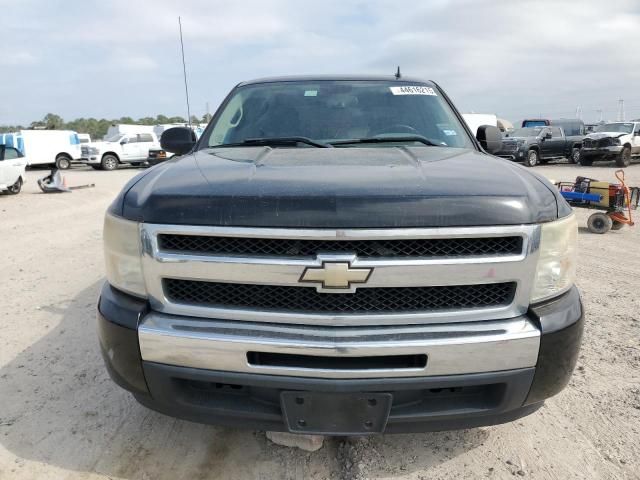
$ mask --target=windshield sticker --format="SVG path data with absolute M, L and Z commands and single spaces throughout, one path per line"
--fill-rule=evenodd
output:
M 393 87 L 389 87 L 393 95 L 422 95 L 437 96 L 437 95 L 433 88 L 424 86 L 397 86 Z
M 304 96 L 307 97 L 316 97 L 318 93 L 318 91 L 316 90 L 307 90 L 304 92 Z
M 458 133 L 454 130 L 447 129 L 443 130 L 443 133 L 448 136 L 456 136 L 457 134 Z

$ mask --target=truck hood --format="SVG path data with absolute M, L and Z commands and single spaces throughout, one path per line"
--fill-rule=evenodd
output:
M 503 138 L 503 142 L 507 142 L 514 143 L 518 141 L 534 141 L 538 138 L 535 136 L 506 136 L 504 137 Z
M 604 138 L 618 138 L 626 135 L 630 135 L 629 133 L 613 132 L 595 132 L 597 133 L 592 133 L 587 135 L 586 138 L 592 139 L 596 140 Z
M 90 147 L 94 147 L 99 149 L 102 150 L 115 148 L 120 146 L 118 142 L 96 141 L 95 142 L 91 142 L 87 144 L 84 144 Z
M 229 226 L 336 228 L 361 228 L 508 225 L 551 221 L 571 211 L 557 191 L 548 181 L 516 164 L 473 150 L 438 147 L 383 147 L 322 149 L 298 148 L 241 147 L 202 150 L 161 164 L 132 179 L 111 207 L 111 212 L 133 220 L 150 223 Z

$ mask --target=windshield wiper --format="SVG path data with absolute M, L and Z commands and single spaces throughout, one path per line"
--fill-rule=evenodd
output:
M 440 145 L 420 135 L 411 135 L 409 136 L 396 136 L 374 137 L 370 137 L 355 139 L 351 139 L 328 142 L 332 145 L 365 144 L 363 143 L 397 143 L 418 142 L 428 146 L 443 146 L 445 145 Z
M 334 146 L 331 145 L 315 141 L 307 137 L 299 136 L 291 136 L 289 137 L 275 137 L 253 138 L 248 138 L 240 142 L 235 143 L 223 144 L 212 146 L 212 148 L 223 147 L 254 146 L 288 145 L 295 145 L 301 143 L 320 148 L 330 148 Z

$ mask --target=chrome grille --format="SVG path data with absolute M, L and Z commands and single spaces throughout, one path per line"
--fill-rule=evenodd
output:
M 141 224 L 143 270 L 151 309 L 161 313 L 224 320 L 333 326 L 398 325 L 450 323 L 514 318 L 527 312 L 538 253 L 540 227 L 535 225 L 447 228 L 339 229 L 300 229 L 190 226 Z M 348 263 L 350 270 L 367 269 L 371 274 L 362 282 L 353 282 L 339 291 L 326 289 L 324 284 L 300 282 L 307 269 L 324 270 L 326 263 Z
M 500 149 L 504 152 L 513 152 L 517 150 L 517 143 L 513 142 L 504 142 L 503 140 L 502 149 Z
M 364 288 L 353 293 L 341 294 L 332 294 L 318 293 L 314 288 L 250 284 L 219 283 L 174 279 L 164 279 L 164 287 L 168 298 L 175 302 L 209 306 L 289 312 L 318 313 L 350 313 L 373 314 L 383 312 L 412 313 L 425 311 L 479 308 L 502 305 L 508 305 L 512 301 L 515 290 L 515 283 L 490 283 L 486 284 L 419 287 Z
M 254 238 L 172 234 L 159 234 L 158 239 L 159 250 L 171 252 L 202 253 L 217 255 L 239 255 L 254 256 L 258 255 L 273 256 L 314 257 L 319 253 L 352 253 L 362 258 L 381 257 L 455 257 L 493 255 L 512 255 L 522 253 L 522 236 L 510 236 L 474 238 L 363 240 L 314 240 L 292 239 Z

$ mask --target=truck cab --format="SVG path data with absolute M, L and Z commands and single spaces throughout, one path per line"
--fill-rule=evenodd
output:
M 92 143 L 81 146 L 82 154 L 81 162 L 91 166 L 95 169 L 112 170 L 123 164 L 130 164 L 136 166 L 146 162 L 149 155 L 149 150 L 160 147 L 159 141 L 155 133 L 118 133 L 101 142 L 92 142 Z
M 190 128 L 171 128 L 162 134 L 162 148 L 177 157 L 140 173 L 126 185 L 105 214 L 104 245 L 107 277 L 98 302 L 98 333 L 107 369 L 116 383 L 131 392 L 144 406 L 176 417 L 235 427 L 306 434 L 363 435 L 455 429 L 508 422 L 532 413 L 567 384 L 578 357 L 584 317 L 575 279 L 577 225 L 572 210 L 552 184 L 525 168 L 491 155 L 500 148 L 502 137 L 496 126 L 480 126 L 474 136 L 444 91 L 434 81 L 381 76 L 297 77 L 259 79 L 240 83 L 227 95 L 199 140 Z

